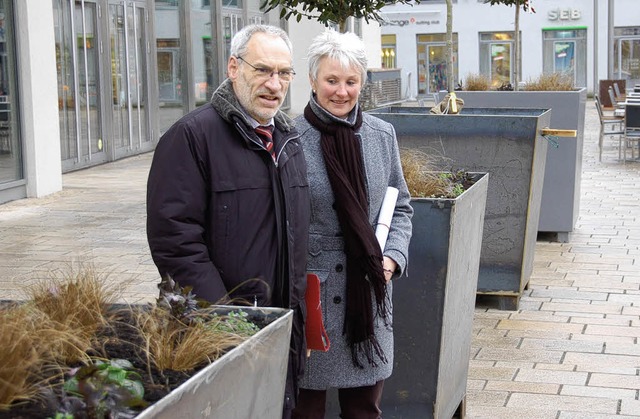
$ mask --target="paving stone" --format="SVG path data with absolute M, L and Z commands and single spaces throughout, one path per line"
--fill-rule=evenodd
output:
M 519 348 L 522 350 L 555 350 L 565 352 L 586 352 L 601 353 L 605 346 L 601 343 L 569 340 L 547 339 L 542 339 L 524 338 Z
M 505 407 L 534 408 L 541 406 L 562 406 L 562 410 L 589 413 L 587 414 L 596 413 L 616 414 L 618 407 L 618 401 L 592 397 L 583 397 L 573 396 L 521 393 L 513 393 Z
M 627 389 L 609 388 L 596 387 L 580 385 L 563 385 L 560 391 L 560 395 L 579 396 L 598 398 L 604 398 L 618 400 L 635 400 L 636 394 L 636 390 Z
M 640 358 L 633 356 L 624 355 L 602 354 L 567 352 L 563 358 L 562 363 L 567 364 L 576 365 L 578 371 L 594 372 L 600 372 L 604 373 L 609 372 L 616 374 L 630 374 L 635 375 L 638 368 L 640 368 Z
M 566 384 L 585 385 L 587 382 L 588 375 L 586 372 L 564 371 L 559 371 L 540 369 L 535 369 L 531 370 L 519 370 L 514 381 L 529 382 Z
M 636 417 L 640 417 L 640 401 L 634 400 L 625 399 L 621 401 L 620 413 L 623 415 L 635 415 Z
M 501 320 L 497 326 L 497 329 L 519 330 L 536 331 L 547 331 L 573 333 L 582 333 L 584 327 L 578 324 L 562 323 L 543 321 L 535 321 L 511 319 L 504 319 L 506 320 Z
M 588 385 L 594 387 L 600 387 L 615 388 L 636 390 L 640 388 L 640 376 L 633 374 L 622 374 L 592 373 L 588 382 Z
M 484 390 L 493 391 L 507 391 L 511 393 L 523 393 L 546 394 L 558 394 L 560 390 L 561 384 L 524 382 L 510 381 L 503 381 L 493 380 L 486 383 Z
M 559 411 L 552 408 L 534 408 L 506 407 L 477 406 L 474 402 L 474 404 L 469 403 L 467 409 L 467 418 L 480 419 L 512 419 L 516 418 L 557 419 Z

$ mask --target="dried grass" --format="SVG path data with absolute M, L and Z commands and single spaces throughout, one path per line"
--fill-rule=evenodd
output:
M 135 323 L 139 333 L 144 341 L 147 360 L 161 370 L 189 371 L 203 364 L 211 362 L 219 357 L 230 348 L 236 346 L 246 340 L 245 336 L 221 330 L 220 322 L 224 321 L 224 316 L 209 317 L 206 310 L 202 310 L 202 316 L 199 321 L 193 321 L 188 325 L 181 322 L 164 310 L 156 308 L 147 310 L 142 310 L 137 313 Z
M 0 347 L 0 410 L 9 408 L 12 403 L 35 398 L 45 384 L 56 376 L 44 373 L 50 368 L 57 368 L 53 348 L 58 340 L 71 338 L 69 333 L 56 330 L 46 316 L 37 313 L 26 305 L 11 304 L 0 308 L 0 335 L 3 343 Z
M 29 286 L 26 291 L 29 298 L 28 306 L 34 311 L 43 313 L 51 322 L 51 328 L 61 333 L 66 338 L 56 340 L 53 349 L 59 359 L 65 362 L 72 362 L 86 359 L 86 352 L 91 348 L 93 339 L 98 329 L 108 323 L 107 314 L 108 309 L 118 298 L 119 292 L 115 285 L 107 280 L 108 276 L 100 276 L 93 267 L 83 265 L 77 268 L 71 266 L 63 272 Z
M 575 89 L 573 77 L 572 75 L 565 73 L 555 72 L 557 73 L 543 74 L 536 78 L 528 80 L 524 86 L 524 90 L 529 91 L 570 91 Z
M 491 89 L 491 81 L 489 77 L 482 74 L 468 73 L 464 82 L 463 90 L 468 91 L 486 91 Z
M 416 198 L 423 198 L 427 197 L 436 198 L 456 198 L 461 192 L 455 181 L 456 177 L 450 171 L 443 168 L 443 163 L 446 159 L 437 155 L 430 155 L 418 149 L 408 149 L 404 148 L 400 150 L 401 163 L 404 175 L 411 197 Z

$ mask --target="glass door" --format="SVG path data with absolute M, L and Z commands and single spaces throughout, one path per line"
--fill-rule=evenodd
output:
M 559 72 L 565 74 L 570 75 L 575 83 L 576 79 L 575 59 L 576 41 L 556 41 L 554 44 L 555 57 L 554 62 L 554 72 Z
M 615 44 L 614 55 L 615 53 L 614 70 L 617 78 L 627 80 L 627 88 L 633 87 L 633 85 L 640 83 L 640 36 L 636 39 L 619 39 Z
M 71 0 L 54 0 L 54 23 L 58 86 L 62 163 L 65 171 L 106 161 L 102 137 L 99 62 L 97 6 L 95 2 Z
M 447 69 L 448 66 L 447 59 L 446 34 L 422 34 L 417 35 L 418 93 L 420 95 L 436 93 L 442 90 L 448 90 Z M 456 32 L 453 35 L 453 86 L 457 83 L 458 64 L 457 61 L 458 50 L 457 43 L 458 40 Z
M 132 2 L 123 1 L 116 4 L 109 4 L 109 38 L 111 69 L 111 95 L 113 126 L 113 138 L 116 158 L 139 153 L 142 150 L 151 149 L 152 143 L 149 134 L 149 119 L 148 92 L 146 56 L 147 52 L 146 37 L 146 11 L 143 4 Z
M 15 47 L 16 43 L 13 18 L 14 12 L 12 1 L 0 0 L 0 137 L 0 202 L 2 202 L 2 190 L 11 187 L 24 179 L 22 160 L 22 146 L 20 139 L 18 111 L 18 94 L 17 63 Z
M 513 84 L 511 64 L 512 60 L 512 42 L 506 42 L 504 43 L 490 43 L 490 74 L 491 84 L 493 88 L 497 88 L 507 84 Z

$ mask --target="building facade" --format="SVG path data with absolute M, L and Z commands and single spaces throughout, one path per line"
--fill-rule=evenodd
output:
M 0 0 L 0 203 L 27 197 L 39 197 L 62 190 L 62 174 L 153 150 L 162 133 L 181 116 L 206 102 L 225 75 L 231 37 L 249 23 L 269 23 L 285 28 L 294 44 L 294 67 L 299 75 L 292 81 L 284 108 L 293 116 L 302 113 L 310 94 L 305 55 L 312 38 L 325 27 L 312 20 L 282 22 L 277 11 L 262 14 L 258 0 Z M 625 78 L 631 83 L 640 82 L 640 12 L 635 0 L 532 0 L 537 13 L 522 13 L 520 20 L 522 81 L 548 71 L 572 72 L 577 85 L 592 89 L 599 78 Z M 446 86 L 446 6 L 444 0 L 423 0 L 419 6 L 387 6 L 381 11 L 386 21 L 381 25 L 352 19 L 349 27 L 366 41 L 371 70 L 396 69 L 401 79 L 402 97 L 413 98 L 436 92 Z M 513 81 L 514 8 L 488 5 L 481 0 L 453 0 L 453 29 L 454 71 L 456 82 L 471 73 L 489 74 L 496 85 Z
M 535 11 L 521 12 L 519 18 L 520 47 L 519 80 L 525 82 L 544 73 L 561 72 L 572 75 L 576 87 L 586 87 L 591 93 L 600 79 L 626 79 L 628 84 L 640 83 L 640 9 L 636 0 L 528 0 Z M 394 5 L 383 8 L 382 45 L 383 66 L 403 68 L 402 78 L 408 97 L 429 95 L 447 88 L 446 4 L 444 0 L 423 0 L 418 6 Z M 483 0 L 452 0 L 454 86 L 470 75 L 482 74 L 488 76 L 495 88 L 515 81 L 515 7 L 485 4 Z

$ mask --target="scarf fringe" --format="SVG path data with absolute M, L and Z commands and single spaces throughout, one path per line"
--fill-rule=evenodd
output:
M 364 370 L 364 366 L 360 360 L 360 354 L 364 355 L 369 365 L 373 367 L 378 367 L 379 365 L 376 361 L 375 356 L 384 364 L 388 364 L 388 360 L 381 346 L 375 336 L 374 334 L 365 341 L 351 344 L 351 350 L 352 360 L 355 366 Z

